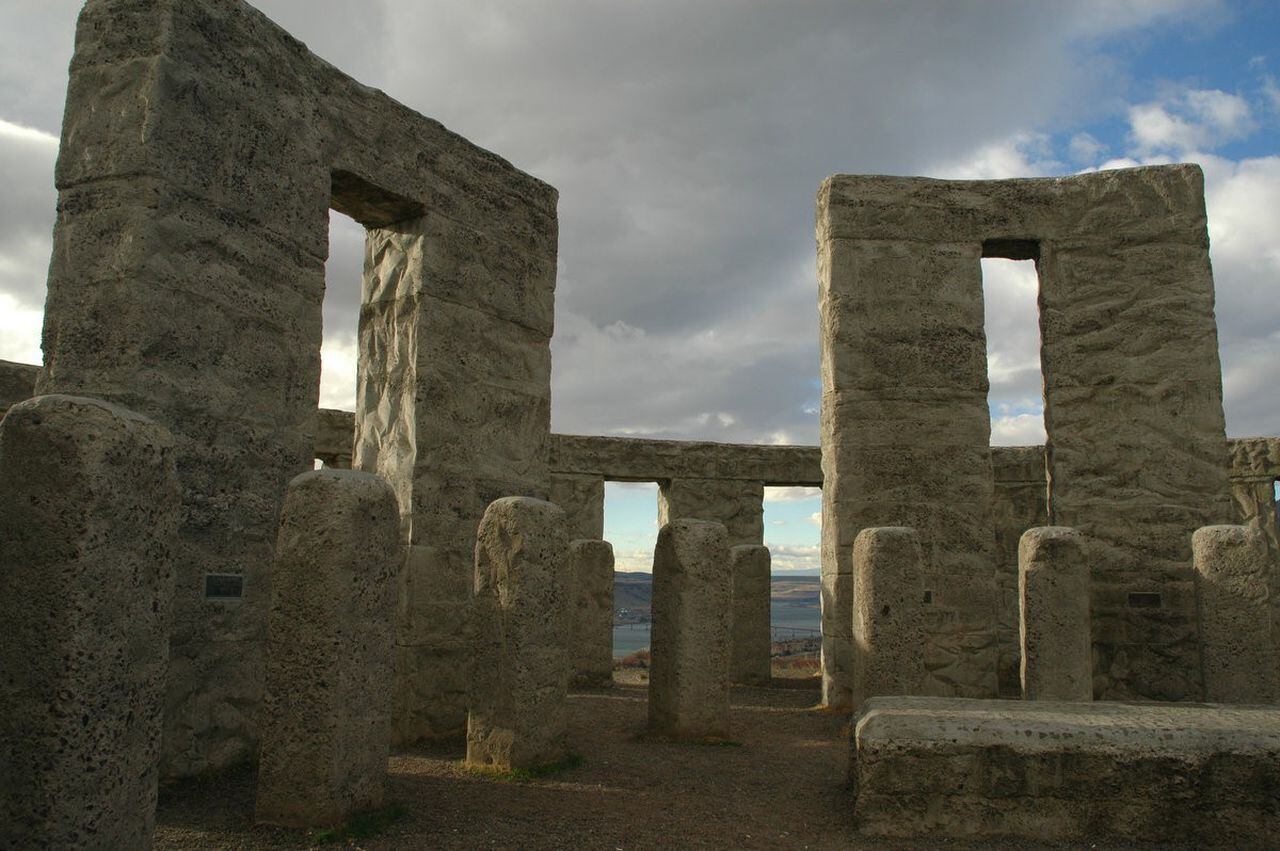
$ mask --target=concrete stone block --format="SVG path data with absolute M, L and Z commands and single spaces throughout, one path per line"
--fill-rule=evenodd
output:
M 525 497 L 506 497 L 491 503 L 480 524 L 476 548 L 474 617 L 476 625 L 476 657 L 467 730 L 467 763 L 504 770 L 533 768 L 561 761 L 568 754 L 566 695 L 572 667 L 569 658 L 571 566 L 563 511 L 552 503 Z
M 1083 537 L 1077 530 L 1061 527 L 1042 527 L 1028 530 L 1022 535 L 1019 546 L 1020 675 L 1023 699 L 1029 700 L 1088 701 L 1093 698 L 1092 675 L 1090 598 L 1090 567 Z
M 722 524 L 706 520 L 676 519 L 660 527 L 654 556 L 651 651 L 648 720 L 650 731 L 659 735 L 686 738 L 723 738 L 729 735 L 729 682 L 732 579 L 725 566 L 728 562 L 727 532 Z
M 614 613 L 614 557 L 612 544 L 601 540 L 572 540 L 568 546 L 568 555 L 571 566 L 568 581 L 574 607 L 571 616 L 571 636 L 568 649 L 573 665 L 573 685 L 599 688 L 611 686 L 613 662 L 612 645 Z
M 1269 704 L 1280 702 L 1280 662 L 1272 620 L 1272 563 L 1264 534 L 1245 526 L 1208 526 L 1195 531 L 1192 541 L 1199 620 L 1200 647 L 1206 699 L 1218 703 Z
M 855 794 L 854 821 L 860 834 L 883 839 L 923 839 L 931 843 L 1007 839 L 1029 842 L 1104 843 L 1114 841 L 1195 847 L 1270 847 L 1280 826 L 1274 791 L 1280 783 L 1280 711 L 1268 708 L 1162 704 L 1024 702 L 907 697 L 870 699 L 855 718 L 850 768 Z
M 0 423 L 0 619 L 5 631 L 0 654 L 0 848 L 149 848 L 154 822 L 174 580 L 173 563 L 180 499 L 173 442 L 166 429 L 126 409 L 93 399 L 49 395 L 14 404 Z
M 853 604 L 852 615 L 853 661 L 852 694 L 855 708 L 871 696 L 919 694 L 925 683 L 925 615 L 923 565 L 920 537 L 914 529 L 902 527 L 865 528 L 858 536 L 853 546 Z
M 255 817 L 259 822 L 294 827 L 337 825 L 353 812 L 382 805 L 391 730 L 390 684 L 393 672 L 396 578 L 402 559 L 397 501 L 388 485 L 373 474 L 325 468 L 300 475 L 290 482 L 284 505 L 277 547 L 267 644 L 267 659 Z
M 567 533 L 571 539 L 598 540 L 603 539 L 605 479 L 598 475 L 553 472 L 551 476 L 550 501 L 560 506 L 566 513 Z
M 733 683 L 753 685 L 768 685 L 771 679 L 771 558 L 769 549 L 762 545 L 740 545 L 729 548 L 729 559 L 732 571 L 732 626 L 730 676 Z

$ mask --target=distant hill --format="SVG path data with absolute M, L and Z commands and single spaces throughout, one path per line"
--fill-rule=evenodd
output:
M 635 620 L 648 620 L 652 599 L 652 577 L 650 573 L 623 571 L 615 571 L 614 600 L 615 613 L 625 609 Z M 820 597 L 820 580 L 817 576 L 797 575 L 793 576 L 773 576 L 772 581 L 772 601 L 775 606 L 782 605 L 789 607 L 818 607 Z M 625 616 L 622 620 L 632 620 Z

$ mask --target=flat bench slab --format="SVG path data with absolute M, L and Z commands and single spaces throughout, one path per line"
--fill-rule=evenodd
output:
M 867 700 L 855 719 L 850 770 L 856 794 L 855 821 L 860 833 L 881 837 L 985 838 L 1004 837 L 1055 840 L 1113 837 L 1136 841 L 1265 848 L 1280 840 L 1280 710 L 1270 707 L 1181 704 L 1026 702 L 915 697 L 886 697 Z

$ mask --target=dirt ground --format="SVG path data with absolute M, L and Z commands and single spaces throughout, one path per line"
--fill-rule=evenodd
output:
M 339 843 L 367 849 L 542 848 L 597 849 L 686 848 L 929 848 L 971 846 L 933 841 L 914 845 L 856 839 L 852 826 L 852 793 L 845 780 L 848 716 L 813 711 L 818 692 L 806 688 L 736 689 L 733 694 L 733 744 L 714 746 L 643 741 L 647 694 L 643 686 L 620 684 L 610 691 L 572 693 L 569 700 L 571 741 L 581 763 L 545 779 L 517 781 L 477 775 L 462 768 L 463 744 L 443 744 L 392 755 L 386 799 L 404 809 L 402 816 L 373 837 Z M 156 849 L 300 848 L 316 844 L 314 835 L 253 826 L 253 774 L 247 769 L 162 791 L 155 842 Z M 996 843 L 985 848 L 1026 847 Z

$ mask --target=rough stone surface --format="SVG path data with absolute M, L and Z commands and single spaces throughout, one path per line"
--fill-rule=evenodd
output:
M 963 529 L 978 533 L 981 496 L 961 469 L 977 474 L 980 463 L 963 461 L 963 448 L 984 444 L 985 379 L 973 386 L 983 367 L 981 297 L 974 289 L 980 256 L 1036 256 L 1039 275 L 1049 459 L 1049 523 L 1079 528 L 1091 540 L 1095 692 L 1105 698 L 1195 699 L 1200 693 L 1190 550 L 1190 532 L 1230 516 L 1221 385 L 1201 172 L 1193 165 L 1116 170 L 1057 179 L 977 181 L 841 176 L 827 180 L 819 195 L 820 274 L 824 282 L 824 466 L 831 513 L 823 559 L 832 601 L 838 603 L 843 548 L 859 528 L 860 499 L 883 508 L 894 493 L 904 497 L 903 513 L 924 507 L 902 487 L 843 479 L 842 440 L 856 457 L 881 455 L 875 470 L 891 471 L 895 459 L 876 448 L 877 427 L 893 433 L 942 504 L 948 559 L 975 559 L 981 549 L 964 540 Z M 939 467 L 915 447 L 941 447 L 920 407 L 970 412 L 947 422 L 949 435 L 971 430 Z M 966 644 L 977 635 L 964 629 L 946 640 L 963 657 L 982 658 L 982 649 Z M 857 381 L 886 373 L 897 380 L 867 398 Z M 979 611 L 984 593 L 975 584 L 974 606 L 955 609 L 962 622 Z M 840 676 L 839 656 L 832 657 L 827 678 Z M 896 279 L 899 289 L 881 294 L 875 287 Z M 853 292 L 877 308 L 861 312 Z M 900 327 L 883 322 L 898 306 Z M 916 330 L 915 342 L 892 335 Z M 974 562 L 973 582 L 986 572 Z M 959 509 L 965 522 L 949 519 Z
M 575 608 L 571 614 L 570 640 L 568 646 L 573 666 L 573 683 L 578 686 L 607 687 L 612 685 L 613 654 L 612 649 L 614 610 L 614 557 L 612 545 L 604 540 L 582 540 L 570 541 L 568 551 L 571 568 L 569 582 Z
M 919 694 L 926 681 L 924 617 L 926 612 L 922 549 L 919 535 L 914 529 L 899 527 L 874 527 L 862 530 L 855 540 L 852 553 L 854 596 L 852 619 L 853 651 L 852 703 L 856 707 L 871 696 Z
M 1083 536 L 1077 530 L 1061 527 L 1039 527 L 1024 532 L 1019 545 L 1020 652 L 1021 692 L 1025 700 L 1090 701 L 1093 696 L 1089 598 L 1089 562 Z
M 256 812 L 258 822 L 297 827 L 336 825 L 357 811 L 382 805 L 390 736 L 390 692 L 394 641 L 395 579 L 402 557 L 398 506 L 389 485 L 371 474 L 344 470 L 320 470 L 299 475 L 290 483 L 284 504 L 276 552 L 272 606 L 269 619 Z
M 762 482 L 719 478 L 705 479 L 673 479 L 660 484 L 658 502 L 658 521 L 660 526 L 678 518 L 693 518 L 721 523 L 726 528 L 729 546 L 763 543 L 763 486 Z
M 3 417 L 9 407 L 33 396 L 39 368 L 32 365 L 0 360 L 0 417 Z
M 163 427 L 122 408 L 96 400 L 53 395 L 14 404 L 0 424 L 0 620 L 6 633 L 0 644 L 0 848 L 149 848 L 154 823 L 173 584 L 173 540 L 178 524 L 179 491 L 172 440 Z
M 567 648 L 571 632 L 570 591 L 574 580 L 566 536 L 564 512 L 552 503 L 525 497 L 496 499 L 485 512 L 480 526 L 475 557 L 476 665 L 467 731 L 467 763 L 504 770 L 533 768 L 558 762 L 567 755 L 565 700 L 572 667 Z
M 581 474 L 551 473 L 551 501 L 561 507 L 566 513 L 567 534 L 573 539 L 599 540 L 604 536 L 604 478 L 596 475 Z
M 855 823 L 862 834 L 888 838 L 922 837 L 932 841 L 1013 837 L 1033 842 L 1120 839 L 1136 842 L 1221 847 L 1272 847 L 1280 824 L 1275 792 L 1280 782 L 1280 711 L 1264 708 L 1154 704 L 1028 702 L 918 698 L 876 698 L 866 703 L 855 721 L 851 773 L 856 790 Z
M 1280 702 L 1280 659 L 1272 620 L 1273 566 L 1264 535 L 1247 526 L 1210 526 L 1195 531 L 1192 544 L 1199 614 L 1200 642 L 1206 699 L 1219 703 L 1270 704 Z
M 732 570 L 732 613 L 730 677 L 733 683 L 753 685 L 769 685 L 771 678 L 771 559 L 769 548 L 762 545 L 740 545 L 730 547 L 729 560 Z
M 551 336 L 557 231 L 555 191 L 434 122 L 345 76 L 241 0 L 89 0 L 80 17 L 56 175 L 59 199 L 42 343 L 47 361 L 38 388 L 105 398 L 151 416 L 174 433 L 184 494 L 165 743 L 166 774 L 191 774 L 250 758 L 254 751 L 274 542 L 285 483 L 313 466 L 328 209 L 339 209 L 369 228 L 361 324 L 357 466 L 385 477 L 396 489 L 410 543 L 433 551 L 418 557 L 427 579 L 403 590 L 428 593 L 468 586 L 475 527 L 489 500 L 512 493 L 545 494 Z M 411 620 L 401 623 L 397 730 L 402 740 L 463 726 L 467 656 L 455 645 L 466 624 L 465 596 L 410 600 Z M 245 593 L 238 601 L 211 601 L 202 595 L 204 573 L 242 573 Z
M 1048 516 L 1045 453 L 1043 445 L 1017 447 L 992 447 L 994 473 L 993 520 L 995 527 L 996 576 L 998 598 L 996 636 L 997 640 L 997 668 L 999 696 L 1013 698 L 1021 697 L 1020 664 L 1020 604 L 1018 550 L 1021 537 L 1027 529 L 1048 525 Z
M 551 438 L 550 465 L 553 471 L 565 473 L 591 473 L 611 480 L 658 481 L 683 478 L 696 479 L 730 478 L 760 481 L 767 485 L 820 486 L 822 479 L 819 449 L 812 446 L 755 445 L 555 434 Z
M 726 738 L 729 733 L 729 695 L 731 575 L 724 567 L 728 562 L 727 533 L 721 523 L 692 519 L 675 519 L 660 528 L 654 555 L 650 678 L 648 710 L 649 730 L 659 735 L 683 738 Z
M 348 411 L 320 408 L 318 412 L 314 457 L 323 462 L 324 466 L 337 469 L 351 469 L 354 432 L 354 414 Z

